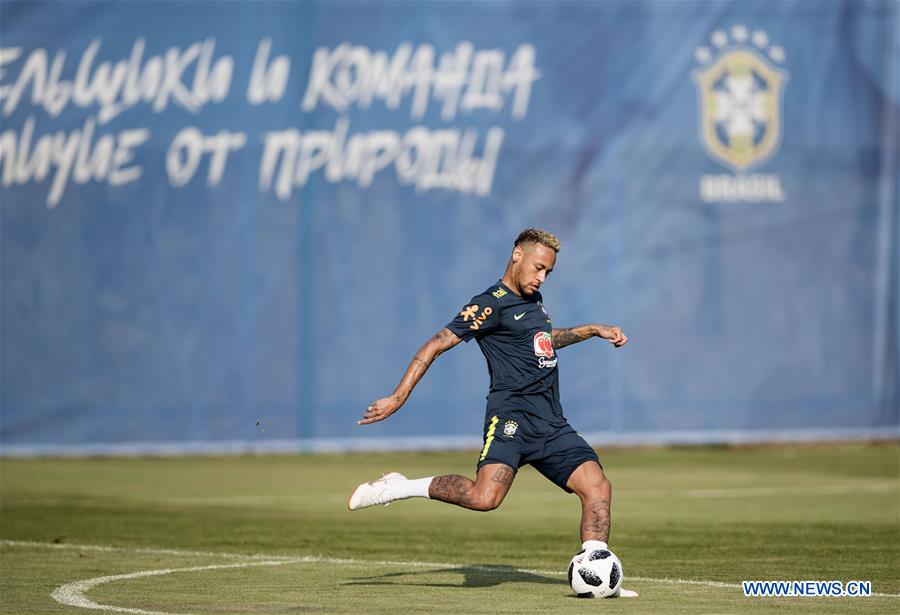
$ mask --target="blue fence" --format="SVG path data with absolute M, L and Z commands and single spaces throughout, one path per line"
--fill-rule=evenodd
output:
M 474 344 L 461 346 L 437 360 L 402 411 L 386 423 L 360 428 L 355 421 L 370 401 L 390 393 L 415 350 L 471 297 L 501 276 L 514 236 L 525 226 L 546 227 L 563 241 L 556 270 L 543 291 L 556 326 L 600 321 L 620 324 L 632 340 L 622 351 L 589 342 L 560 351 L 562 398 L 569 420 L 594 442 L 695 442 L 844 437 L 897 437 L 900 432 L 900 241 L 900 2 L 797 2 L 336 3 L 240 2 L 0 3 L 0 222 L 2 226 L 2 330 L 0 440 L 4 454 L 124 451 L 269 450 L 478 446 L 487 384 L 484 362 Z

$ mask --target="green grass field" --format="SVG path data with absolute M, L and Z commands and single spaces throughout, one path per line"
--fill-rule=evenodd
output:
M 529 468 L 521 470 L 506 501 L 496 512 L 476 513 L 431 501 L 413 500 L 351 513 L 346 510 L 347 496 L 358 483 L 395 469 L 411 477 L 453 472 L 471 475 L 476 453 L 445 453 L 124 459 L 3 459 L 0 463 L 0 614 L 85 613 L 90 603 L 112 612 L 199 613 L 654 613 L 883 613 L 900 611 L 900 446 L 895 443 L 738 448 L 625 449 L 601 452 L 614 488 L 611 548 L 622 558 L 626 587 L 641 592 L 639 599 L 585 600 L 572 597 L 563 572 L 578 547 L 579 504 Z M 861 598 L 747 598 L 738 587 L 741 580 L 870 580 L 876 596 Z M 65 601 L 80 601 L 81 607 L 61 604 L 50 595 L 55 592 Z

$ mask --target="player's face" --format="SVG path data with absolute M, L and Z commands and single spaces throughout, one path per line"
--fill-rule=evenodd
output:
M 551 249 L 541 244 L 534 244 L 523 247 L 517 247 L 516 250 L 521 250 L 521 254 L 517 264 L 517 285 L 524 295 L 528 296 L 539 290 L 540 286 L 545 282 L 547 277 L 553 269 L 556 259 L 556 253 Z

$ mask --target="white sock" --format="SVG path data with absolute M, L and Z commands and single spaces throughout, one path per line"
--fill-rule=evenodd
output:
M 585 551 L 597 549 L 602 550 L 608 550 L 608 546 L 606 542 L 601 541 L 597 540 L 590 540 L 583 542 L 582 547 Z
M 429 488 L 434 476 L 424 478 L 399 480 L 392 483 L 390 488 L 394 499 L 406 499 L 412 497 L 417 497 L 430 498 L 429 493 Z

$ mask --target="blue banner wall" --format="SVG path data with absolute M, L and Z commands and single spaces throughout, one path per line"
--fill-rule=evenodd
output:
M 0 444 L 4 453 L 478 446 L 488 377 L 476 344 L 463 345 L 437 359 L 402 411 L 384 423 L 361 428 L 355 422 L 370 401 L 391 393 L 413 353 L 471 297 L 501 277 L 515 235 L 526 226 L 546 227 L 563 242 L 556 269 L 542 291 L 556 327 L 597 321 L 620 324 L 632 340 L 621 351 L 590 341 L 560 351 L 562 398 L 570 422 L 596 442 L 693 442 L 900 435 L 900 145 L 900 2 L 534 2 L 449 3 L 130 2 L 0 2 L 0 217 L 2 246 Z

